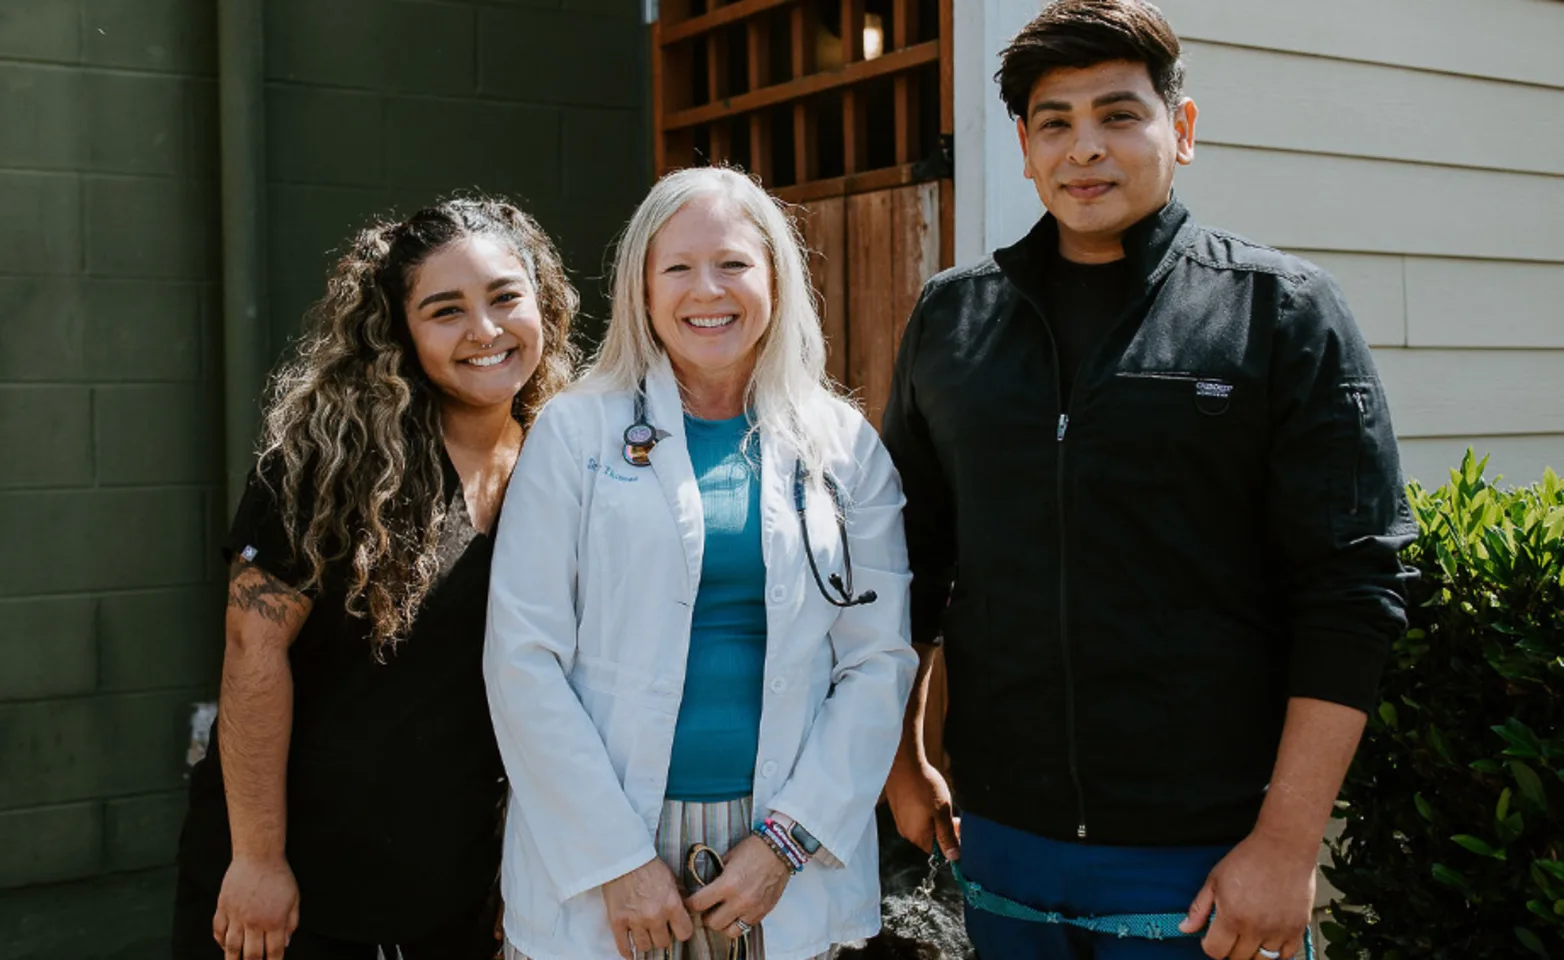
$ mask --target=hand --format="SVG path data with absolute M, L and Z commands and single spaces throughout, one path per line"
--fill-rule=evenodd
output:
M 1311 919 L 1316 885 L 1317 841 L 1310 845 L 1256 831 L 1239 844 L 1212 870 L 1179 929 L 1186 934 L 1198 931 L 1216 911 L 1202 944 L 1207 957 L 1252 960 L 1261 948 L 1277 952 L 1281 958 L 1291 958 L 1302 951 L 1305 931 Z
M 741 919 L 751 926 L 758 926 L 777 904 L 792 874 L 792 869 L 779 858 L 764 840 L 752 835 L 744 839 L 725 855 L 723 871 L 717 879 L 688 898 L 684 903 L 691 913 L 702 914 L 704 927 L 722 932 L 731 939 L 736 939 L 742 934 L 736 922 Z
M 905 764 L 899 759 L 890 772 L 885 791 L 898 832 L 906 839 L 927 853 L 932 851 L 933 841 L 937 838 L 942 852 L 947 859 L 954 861 L 960 858 L 959 818 L 954 817 L 950 792 L 945 779 L 933 765 L 926 762 Z
M 653 949 L 670 947 L 674 939 L 685 942 L 694 934 L 694 928 L 683 902 L 673 872 L 659 859 L 654 858 L 640 867 L 603 885 L 602 891 L 616 947 L 624 960 L 632 960 L 632 949 L 645 953 Z
M 285 859 L 235 856 L 224 877 L 213 920 L 213 937 L 224 950 L 226 960 L 282 960 L 288 940 L 298 925 L 299 895 L 297 883 Z

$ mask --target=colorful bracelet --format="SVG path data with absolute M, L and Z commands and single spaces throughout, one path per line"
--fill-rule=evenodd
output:
M 807 863 L 811 855 L 803 849 L 786 824 L 768 816 L 764 823 L 768 832 L 775 836 L 783 843 L 798 862 Z
M 796 874 L 802 871 L 808 859 L 796 846 L 779 823 L 769 818 L 754 825 L 751 832 L 765 842 L 775 855 L 787 865 L 792 873 Z

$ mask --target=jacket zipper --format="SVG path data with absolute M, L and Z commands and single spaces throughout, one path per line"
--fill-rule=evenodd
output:
M 1056 527 L 1058 531 L 1059 555 L 1059 643 L 1065 683 L 1067 758 L 1070 778 L 1077 804 L 1077 819 L 1076 836 L 1078 840 L 1087 840 L 1088 832 L 1083 788 L 1079 770 L 1076 725 L 1075 691 L 1069 641 L 1068 616 L 1068 554 L 1065 527 L 1065 443 L 1076 389 L 1089 360 L 1094 357 L 1103 340 L 1112 332 L 1112 328 L 1104 332 L 1101 338 L 1079 365 L 1067 397 L 1059 388 L 1062 373 L 1058 345 L 1041 304 L 1033 303 L 1049 338 L 1055 375 L 1056 399 L 1060 412 L 1056 430 L 1058 453 L 1056 465 Z
M 1061 371 L 1058 344 L 1041 303 L 1032 301 L 1050 341 L 1055 376 L 1056 398 L 1060 412 L 1056 430 L 1058 453 L 1056 468 L 1056 503 L 1059 546 L 1059 640 L 1065 679 L 1067 754 L 1070 777 L 1077 803 L 1076 839 L 1087 840 L 1088 831 L 1084 792 L 1079 769 L 1076 729 L 1075 689 L 1071 664 L 1068 623 L 1068 554 L 1065 527 L 1065 443 L 1077 388 L 1106 342 L 1127 318 L 1138 312 L 1149 297 L 1149 284 L 1130 304 L 1101 335 L 1081 360 L 1067 397 L 1059 389 Z
M 1059 448 L 1056 469 L 1056 499 L 1058 512 L 1060 644 L 1065 678 L 1067 751 L 1069 771 L 1077 802 L 1078 822 L 1075 836 L 1084 841 L 1088 836 L 1083 789 L 1079 772 L 1075 726 L 1076 717 L 1074 684 L 1070 653 L 1068 623 L 1067 538 L 1065 532 L 1065 484 L 1064 473 L 1066 448 L 1065 443 L 1069 422 L 1069 413 L 1061 410 L 1056 437 Z M 1069 400 L 1073 401 L 1074 383 Z M 1056 368 L 1058 363 L 1056 350 L 1055 355 Z
M 1366 432 L 1366 423 L 1367 413 L 1363 390 L 1352 390 L 1351 395 L 1357 413 L 1358 427 L 1354 442 L 1354 453 L 1352 462 L 1351 479 L 1352 498 L 1349 514 L 1355 516 L 1359 513 L 1360 503 L 1360 463 L 1364 436 Z

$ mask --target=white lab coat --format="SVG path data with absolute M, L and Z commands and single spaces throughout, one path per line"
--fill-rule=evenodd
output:
M 506 936 L 533 960 L 612 960 L 617 957 L 599 887 L 652 859 L 680 702 L 704 542 L 702 503 L 686 445 L 678 388 L 665 357 L 647 376 L 648 420 L 671 435 L 655 446 L 649 467 L 632 467 L 623 457 L 623 432 L 634 419 L 632 393 L 573 389 L 551 400 L 532 426 L 508 490 L 495 544 L 484 665 L 491 711 L 511 786 L 502 871 Z M 895 750 L 917 661 L 909 640 L 907 564 L 899 477 L 874 431 L 850 405 L 823 398 L 811 415 L 830 418 L 839 446 L 829 465 L 843 492 L 856 591 L 875 590 L 877 601 L 842 611 L 825 601 L 808 569 L 793 494 L 794 455 L 763 434 L 761 504 L 767 631 L 762 713 L 753 794 L 756 817 L 779 811 L 804 825 L 841 864 L 827 867 L 818 857 L 793 879 L 764 925 L 767 960 L 797 960 L 878 931 L 878 856 L 873 812 Z M 837 524 L 830 497 L 815 487 L 807 500 L 809 532 L 822 578 L 844 569 Z

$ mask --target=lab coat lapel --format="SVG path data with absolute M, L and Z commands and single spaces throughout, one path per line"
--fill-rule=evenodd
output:
M 699 583 L 704 544 L 704 518 L 699 489 L 689 454 L 686 438 L 682 403 L 670 363 L 665 356 L 659 358 L 647 375 L 648 415 L 653 427 L 667 432 L 667 436 L 655 445 L 650 454 L 651 466 L 676 521 L 687 562 L 687 602 L 693 604 Z

